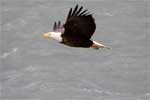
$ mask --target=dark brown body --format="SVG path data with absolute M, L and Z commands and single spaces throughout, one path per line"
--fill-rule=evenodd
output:
M 68 35 L 67 37 L 62 35 L 63 39 L 64 40 L 60 43 L 62 43 L 69 46 L 74 47 L 83 47 L 87 48 L 92 46 L 93 44 L 94 43 L 90 40 L 84 39 L 85 38 L 80 38 L 80 41 L 77 36 L 76 38 L 74 37 L 75 38 L 71 38 L 72 36 L 69 37 Z M 81 41 L 81 39 L 82 39 L 82 40 Z

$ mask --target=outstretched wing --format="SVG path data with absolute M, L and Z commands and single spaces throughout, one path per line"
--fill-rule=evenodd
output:
M 56 22 L 55 22 L 53 26 L 53 31 L 58 32 L 60 32 L 64 33 L 64 26 L 63 24 L 62 26 L 60 21 Z
M 78 36 L 83 37 L 87 39 L 90 39 L 94 32 L 96 28 L 96 26 L 94 20 L 92 16 L 93 15 L 89 13 L 87 9 L 86 10 L 82 10 L 83 8 L 83 6 L 82 6 L 79 8 L 77 4 L 73 10 L 72 7 L 69 11 L 66 22 L 64 26 L 65 30 L 63 35 L 66 36 L 64 35 L 68 36 L 66 35 L 70 36 L 70 35 L 74 36 Z

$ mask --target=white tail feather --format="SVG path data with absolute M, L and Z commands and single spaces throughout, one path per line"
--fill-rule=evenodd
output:
M 110 49 L 110 48 L 102 44 L 95 41 L 93 41 L 93 45 L 90 47 L 94 49 L 105 48 Z

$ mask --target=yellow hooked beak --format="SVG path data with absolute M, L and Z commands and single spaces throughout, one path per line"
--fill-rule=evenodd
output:
M 45 38 L 50 38 L 49 33 L 44 33 L 43 36 Z

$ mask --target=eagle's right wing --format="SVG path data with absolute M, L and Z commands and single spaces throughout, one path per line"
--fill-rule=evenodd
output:
M 63 24 L 62 26 L 60 21 L 56 22 L 55 22 L 53 26 L 53 31 L 58 32 L 60 32 L 64 33 L 64 26 Z

